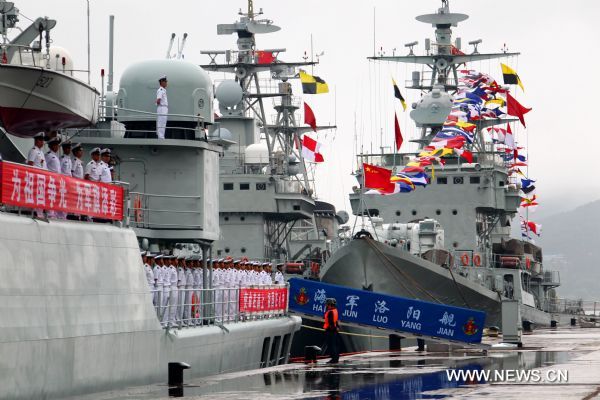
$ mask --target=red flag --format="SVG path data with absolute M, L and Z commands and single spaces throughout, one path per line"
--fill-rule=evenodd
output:
M 312 110 L 308 105 L 308 104 L 304 102 L 304 123 L 308 125 L 316 132 L 317 130 L 316 118 Z
M 369 164 L 363 163 L 364 177 L 364 187 L 371 189 L 376 189 L 384 193 L 393 193 L 395 188 L 395 184 L 391 182 L 392 171 L 385 168 L 375 166 Z
M 8 62 L 7 55 L 5 51 L 4 51 L 2 55 L 2 58 L 1 63 L 3 64 L 7 64 Z
M 274 58 L 273 52 L 265 51 L 256 51 L 257 59 L 257 63 L 260 64 L 272 64 L 275 60 L 275 56 Z
M 398 119 L 396 113 L 395 114 L 395 134 L 396 150 L 398 151 L 400 148 L 403 142 L 403 138 L 401 133 L 400 128 L 398 121 Z
M 529 112 L 533 108 L 527 108 L 522 105 L 508 93 L 506 93 L 507 97 L 507 114 L 509 115 L 518 117 L 523 126 L 526 127 L 525 121 L 524 119 L 524 115 Z

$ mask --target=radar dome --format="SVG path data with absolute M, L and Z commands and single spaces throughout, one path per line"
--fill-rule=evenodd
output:
M 256 143 L 250 145 L 246 147 L 245 152 L 245 164 L 269 164 L 269 155 L 268 148 L 266 143 Z
M 342 210 L 341 210 L 337 212 L 336 217 L 338 221 L 340 224 L 344 224 L 348 222 L 349 220 L 349 215 L 346 211 Z
M 213 87 L 211 79 L 207 72 L 197 65 L 183 60 L 169 59 L 138 62 L 128 67 L 124 72 L 120 80 L 117 104 L 119 108 L 129 109 L 131 111 L 119 110 L 118 119 L 123 122 L 134 121 L 156 121 L 156 92 L 159 86 L 159 77 L 166 75 L 168 80 L 167 90 L 169 114 L 175 114 L 168 117 L 169 123 L 176 122 L 198 122 L 198 116 L 202 117 L 204 122 L 214 123 L 213 104 Z
M 220 104 L 221 105 L 227 107 L 232 107 L 240 103 L 243 96 L 243 92 L 241 87 L 239 83 L 232 80 L 225 80 L 219 84 L 216 90 L 216 97 Z

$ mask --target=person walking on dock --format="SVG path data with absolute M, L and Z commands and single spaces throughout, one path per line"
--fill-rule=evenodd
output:
M 339 332 L 338 311 L 336 305 L 336 298 L 328 298 L 326 301 L 326 311 L 324 317 L 324 323 L 323 327 L 325 331 L 327 351 L 331 358 L 328 364 L 337 364 L 339 361 L 339 352 L 338 348 Z
M 167 91 L 166 90 L 168 83 L 166 75 L 159 78 L 159 87 L 156 95 L 157 115 L 156 130 L 158 139 L 165 139 L 165 132 L 167 123 L 168 105 Z

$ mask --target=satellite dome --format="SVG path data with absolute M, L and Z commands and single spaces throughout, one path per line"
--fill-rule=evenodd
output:
M 232 107 L 240 103 L 243 96 L 243 92 L 241 87 L 239 83 L 232 80 L 225 80 L 219 84 L 216 90 L 216 97 L 220 104 L 221 105 L 227 107 Z
M 245 164 L 269 164 L 269 155 L 268 148 L 266 143 L 256 143 L 250 145 L 246 147 L 245 152 Z

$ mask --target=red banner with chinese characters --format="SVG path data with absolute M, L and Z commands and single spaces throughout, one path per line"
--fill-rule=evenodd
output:
M 287 310 L 288 290 L 285 286 L 280 288 L 240 288 L 239 305 L 240 312 L 282 311 Z
M 4 161 L 0 163 L 1 179 L 1 189 L 0 202 L 4 204 L 34 209 L 40 209 L 65 212 L 113 220 L 123 220 L 123 188 L 115 185 L 79 179 L 37 168 Z

